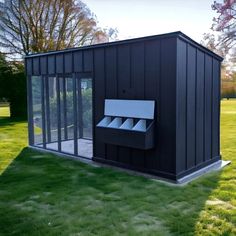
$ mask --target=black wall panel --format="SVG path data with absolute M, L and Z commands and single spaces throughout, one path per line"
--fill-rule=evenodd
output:
M 188 169 L 195 166 L 195 160 L 196 146 L 195 148 L 196 140 L 196 134 L 195 136 L 196 130 L 195 131 L 196 123 L 196 118 L 195 120 L 196 114 L 196 106 L 195 108 L 196 100 L 196 48 L 192 47 L 193 46 L 188 45 L 187 52 L 187 62 L 186 66 L 187 72 L 187 105 L 186 110 L 187 108 L 186 120 L 187 124 L 186 129 L 186 145 L 187 149 L 186 151 L 187 165 L 187 169 Z
M 131 86 L 131 74 L 130 69 L 131 71 L 130 62 L 130 45 L 122 45 L 117 47 L 118 58 L 117 65 L 117 73 L 118 79 L 117 77 L 118 83 L 118 98 L 123 99 L 128 99 L 132 97 Z
M 83 55 L 82 51 L 76 51 L 78 52 L 74 52 L 73 55 L 74 61 L 73 59 L 74 63 L 73 63 L 74 65 L 74 72 L 82 72 L 83 70 Z
M 113 99 L 117 98 L 117 94 L 118 88 L 117 89 L 118 84 L 117 77 L 117 51 L 116 47 L 110 47 L 105 49 L 105 90 L 106 98 Z M 118 147 L 114 145 L 107 144 L 106 147 L 106 152 L 107 159 L 114 161 L 118 161 Z
M 59 54 L 57 55 L 56 56 L 56 73 L 63 73 L 64 71 L 64 66 L 63 59 L 64 55 L 63 54 Z
M 130 84 L 132 96 L 133 99 L 145 99 L 145 67 L 144 69 L 145 63 L 144 43 L 137 43 L 131 45 L 131 52 L 130 50 L 131 56 L 131 77 Z M 131 159 L 130 161 L 134 167 L 145 167 L 145 152 L 141 150 L 133 149 L 131 153 Z
M 47 70 L 47 56 L 44 56 L 40 57 L 40 71 L 42 75 L 46 75 L 48 73 Z
M 212 158 L 213 158 L 219 155 L 220 151 L 219 150 L 219 138 L 220 140 L 219 131 L 220 124 L 219 121 L 219 115 L 220 111 L 219 107 L 220 101 L 220 83 L 219 79 L 220 75 L 220 62 L 215 59 L 213 59 L 213 67 L 212 86 Z
M 161 59 L 160 55 L 161 55 L 160 51 L 161 41 L 159 40 L 155 40 L 157 41 L 153 41 L 147 42 L 145 44 L 145 95 L 146 99 L 152 99 L 156 100 L 157 98 L 157 104 L 160 104 L 160 93 L 159 95 L 160 89 L 160 71 L 161 71 L 160 67 Z M 158 114 L 158 109 L 160 108 L 157 108 L 157 116 Z
M 161 141 L 161 137 L 159 129 L 160 115 L 160 103 L 161 105 L 160 94 L 161 89 L 160 82 L 161 76 L 160 74 L 161 70 L 160 66 L 161 60 L 161 55 L 160 50 L 161 46 L 161 42 L 160 40 L 157 40 L 153 41 L 149 41 L 145 43 L 145 86 L 144 91 L 145 95 L 145 99 L 155 100 L 156 102 L 155 118 L 156 120 L 155 131 L 155 135 L 156 143 L 160 143 Z M 156 145 L 156 148 L 147 152 L 145 156 L 145 165 L 147 169 L 156 169 L 160 168 L 161 160 L 161 158 L 156 158 L 161 156 L 160 155 L 160 150 L 159 145 Z
M 197 55 L 196 76 L 196 165 L 197 165 L 201 164 L 204 160 L 204 71 L 205 65 L 204 54 L 201 50 L 197 50 Z
M 64 64 L 65 69 L 65 73 L 71 73 L 73 72 L 73 68 L 71 67 L 73 67 L 72 54 L 73 53 L 65 53 L 64 56 L 65 63 Z
M 176 38 L 172 38 L 168 39 L 163 39 L 161 42 L 161 77 L 160 88 L 161 86 L 160 95 L 160 100 L 161 102 L 159 110 L 160 121 L 158 125 L 161 136 L 160 144 L 158 142 L 158 148 L 160 148 L 160 169 L 164 172 L 175 173 L 176 140 L 176 133 L 175 129 L 176 125 L 176 50 Z
M 219 132 L 219 110 L 219 72 L 220 64 L 218 60 L 215 60 L 219 63 L 214 65 L 212 56 L 197 49 L 185 41 L 178 40 L 177 61 L 176 110 L 176 167 L 177 175 L 180 175 L 185 172 L 208 161 L 214 157 L 219 158 Z M 215 76 L 216 81 L 213 80 Z
M 176 92 L 177 90 L 176 99 L 176 107 L 177 105 L 176 112 L 176 169 L 177 173 L 179 173 L 183 172 L 186 168 L 186 163 L 187 157 L 186 152 L 187 148 L 186 144 L 187 134 L 186 124 L 187 120 L 186 114 L 187 108 L 186 97 L 187 99 L 187 72 L 186 68 L 187 60 L 187 43 L 184 42 L 180 40 L 178 40 L 177 53 L 177 69 Z
M 118 59 L 117 64 L 117 68 L 118 94 L 118 98 L 121 99 L 132 99 L 131 77 L 131 65 L 130 63 L 131 59 L 130 50 L 131 52 L 130 45 L 121 45 L 117 47 Z M 119 147 L 118 150 L 118 161 L 129 165 L 131 162 L 131 152 L 130 148 L 123 147 Z
M 24 61 L 26 61 L 26 69 L 27 75 L 32 75 L 32 70 L 33 72 L 32 67 L 32 63 L 33 59 L 32 58 L 28 58 Z
M 83 66 L 84 64 L 84 72 L 91 72 L 93 67 L 93 51 L 91 50 L 86 50 L 82 53 L 84 54 L 84 58 L 83 62 L 84 60 Z
M 145 63 L 145 58 L 144 47 L 144 43 L 137 43 L 131 45 L 131 66 L 130 64 L 131 70 L 131 75 L 130 86 L 132 90 L 132 95 L 133 99 L 144 99 L 145 97 L 145 67 L 144 69 Z
M 212 131 L 212 106 L 211 108 L 212 100 L 212 57 L 207 55 L 205 55 L 205 97 L 204 95 L 205 101 L 205 105 L 204 103 L 205 108 L 204 113 L 204 132 L 205 130 L 204 138 L 205 142 L 204 143 L 204 160 L 210 160 L 211 158 L 211 153 L 212 139 L 211 141 L 212 135 L 211 137 Z
M 106 98 L 117 98 L 118 85 L 117 74 L 117 52 L 116 47 L 109 47 L 111 48 L 107 48 L 105 52 L 105 66 L 106 74 L 105 72 L 106 82 L 106 88 L 105 86 L 106 94 Z
M 34 58 L 33 59 L 33 74 L 35 75 L 39 75 L 40 73 L 40 64 L 39 59 L 40 58 L 36 57 Z
M 56 71 L 55 70 L 56 66 L 55 61 L 55 56 L 54 55 L 50 55 L 49 57 L 48 55 L 48 73 L 49 75 L 54 74 L 55 74 Z
M 104 57 L 104 49 L 102 48 L 94 51 L 94 102 L 94 128 L 98 122 L 103 118 L 104 114 L 104 109 L 105 89 L 105 77 L 104 62 L 105 64 Z M 96 138 L 96 128 L 95 131 L 94 143 L 95 151 L 95 156 L 101 158 L 106 158 L 106 149 L 105 144 L 100 141 Z
M 178 175 L 199 166 L 203 166 L 205 162 L 209 161 L 214 158 L 219 159 L 219 118 L 220 90 L 219 86 L 220 78 L 220 64 L 219 60 L 213 59 L 212 55 L 209 55 L 198 49 L 186 42 L 179 40 L 178 44 L 177 59 L 177 84 L 176 88 L 177 92 L 176 115 L 177 115 L 176 122 L 176 170 Z

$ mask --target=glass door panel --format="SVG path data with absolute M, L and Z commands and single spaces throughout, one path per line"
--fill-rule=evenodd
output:
M 65 123 L 66 119 L 66 101 L 65 84 L 65 79 L 63 77 L 59 77 L 59 83 L 60 93 L 59 91 L 60 97 L 60 127 L 61 137 L 61 141 L 63 141 L 65 140 L 66 132 L 66 127 Z
M 77 134 L 78 138 L 78 155 L 84 157 L 88 158 L 92 158 L 93 154 L 92 130 L 92 81 L 91 77 L 79 77 L 81 76 L 77 77 L 77 106 L 78 110 L 77 114 L 78 126 Z
M 32 81 L 32 96 L 33 114 L 33 118 L 34 136 L 34 145 L 37 145 L 42 146 L 43 141 L 42 130 L 42 77 L 38 76 L 33 76 L 31 77 Z
M 49 139 L 46 146 L 48 149 L 57 150 L 58 150 L 58 118 L 57 103 L 58 99 L 57 98 L 57 94 L 56 77 L 48 77 L 48 101 L 48 117 L 49 119 L 47 120 L 49 128 L 47 131 L 47 132 L 49 132 L 48 136 L 50 137 L 50 141 Z
M 70 154 L 74 154 L 74 131 L 75 127 L 74 122 L 74 111 L 73 106 L 74 108 L 73 97 L 73 78 L 71 77 L 64 77 L 64 81 L 65 81 L 63 92 L 61 96 L 63 97 L 64 109 L 65 107 L 64 112 L 63 116 L 64 116 L 63 122 L 64 132 L 64 138 L 61 145 L 62 152 L 68 153 Z
M 81 86 L 81 91 L 82 109 L 82 138 L 88 139 L 92 139 L 92 79 L 90 78 L 83 78 L 80 80 Z

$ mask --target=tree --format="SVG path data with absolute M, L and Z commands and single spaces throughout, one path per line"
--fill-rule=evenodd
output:
M 102 29 L 98 27 L 96 18 L 82 1 L 78 0 L 6 0 L 4 4 L 0 2 L 0 47 L 3 47 L 6 54 L 23 55 L 27 55 L 33 52 L 43 52 L 51 50 L 58 50 L 66 48 L 108 41 L 110 37 L 116 35 L 116 30 L 108 29 Z
M 234 0 L 224 0 L 222 4 L 216 1 L 215 0 L 213 6 L 212 4 L 212 9 L 216 11 L 219 14 L 218 17 L 213 19 L 214 23 L 213 22 L 212 29 L 214 30 L 222 33 L 221 42 L 223 44 L 227 45 L 227 47 L 231 48 L 236 45 L 236 1 Z
M 8 83 L 9 82 L 8 79 L 11 75 L 12 73 L 11 69 L 6 60 L 4 54 L 0 53 L 0 102 L 3 98 L 7 98 L 9 96 Z
M 228 53 L 229 53 L 229 49 L 230 49 L 227 44 L 222 43 L 222 37 L 221 35 L 217 36 L 215 34 L 211 33 L 204 33 L 203 37 L 203 41 L 202 39 L 201 44 L 222 57 L 225 58 Z

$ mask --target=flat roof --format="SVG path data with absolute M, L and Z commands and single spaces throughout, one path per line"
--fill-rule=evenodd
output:
M 200 44 L 195 41 L 185 34 L 180 31 L 174 31 L 176 32 L 172 32 L 163 34 L 148 36 L 123 40 L 118 40 L 118 41 L 102 43 L 85 46 L 78 47 L 68 48 L 61 50 L 53 50 L 45 52 L 35 53 L 30 54 L 25 56 L 25 58 L 29 58 L 42 56 L 58 54 L 62 53 L 78 51 L 83 50 L 93 49 L 112 46 L 139 42 L 165 38 L 177 37 L 199 49 L 215 57 L 219 60 L 221 61 L 225 58 L 223 58 L 217 54 Z

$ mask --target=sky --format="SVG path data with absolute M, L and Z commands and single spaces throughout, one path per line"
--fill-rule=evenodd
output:
M 83 1 L 97 17 L 100 27 L 108 27 L 117 28 L 118 32 L 118 40 L 159 34 L 177 31 L 181 31 L 199 43 L 203 37 L 203 34 L 209 32 L 212 24 L 212 19 L 217 16 L 217 13 L 210 8 L 214 0 L 83 0 Z

